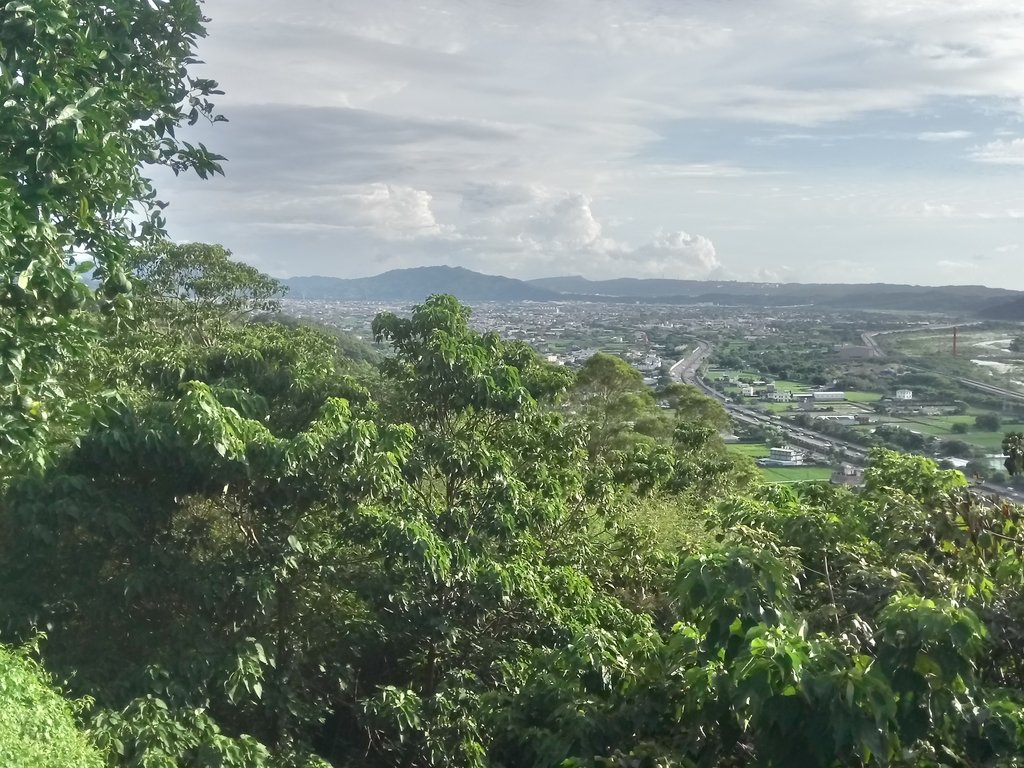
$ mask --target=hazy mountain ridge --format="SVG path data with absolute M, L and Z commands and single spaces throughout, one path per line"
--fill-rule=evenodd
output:
M 982 309 L 979 313 L 983 318 L 995 320 L 1024 321 L 1024 296 L 1019 296 L 1009 301 L 1005 301 L 993 303 Z
M 512 278 L 478 273 L 461 267 L 434 266 L 392 270 L 373 277 L 350 279 L 316 276 L 290 278 L 283 281 L 289 288 L 289 298 L 300 299 L 343 300 L 389 300 L 420 301 L 433 294 L 450 293 L 463 300 L 490 301 L 548 301 L 560 299 L 559 293 Z
M 745 282 L 623 278 L 614 280 L 594 281 L 578 276 L 565 276 L 524 281 L 506 277 L 482 274 L 461 267 L 435 266 L 393 270 L 369 278 L 296 277 L 285 280 L 291 298 L 330 300 L 396 300 L 416 302 L 436 293 L 451 293 L 466 301 L 550 301 L 593 300 L 680 304 L 708 303 L 741 306 L 778 306 L 809 305 L 847 309 L 865 309 L 960 312 L 1007 320 L 1024 319 L 1024 292 L 983 286 L 924 286 L 878 283 L 862 284 L 753 283 Z

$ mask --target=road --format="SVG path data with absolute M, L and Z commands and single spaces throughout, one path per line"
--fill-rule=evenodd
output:
M 956 378 L 955 380 L 965 386 L 977 389 L 984 392 L 1019 401 L 1024 401 L 1024 393 L 1018 392 L 979 381 L 965 378 Z
M 861 335 L 864 345 L 871 349 L 871 355 L 874 357 L 882 357 L 883 353 L 876 340 L 875 339 L 876 333 L 868 333 L 866 332 Z
M 675 379 L 696 386 L 708 395 L 720 401 L 725 408 L 735 420 L 758 426 L 770 426 L 782 432 L 791 443 L 804 447 L 818 456 L 824 457 L 831 451 L 837 448 L 844 450 L 847 454 L 846 458 L 850 463 L 859 464 L 866 462 L 867 455 L 863 446 L 846 442 L 813 430 L 805 429 L 789 423 L 778 417 L 738 405 L 707 384 L 699 375 L 700 368 L 712 352 L 712 346 L 706 341 L 697 339 L 698 348 L 671 367 L 670 372 Z
M 867 450 L 865 446 L 848 442 L 811 430 L 797 427 L 772 414 L 767 414 L 733 403 L 721 393 L 709 386 L 699 374 L 700 369 L 713 350 L 709 342 L 697 339 L 698 347 L 671 367 L 670 372 L 675 379 L 698 387 L 708 395 L 718 400 L 735 420 L 759 426 L 770 426 L 781 431 L 792 444 L 799 445 L 822 457 L 837 447 L 845 452 L 845 460 L 851 464 L 863 466 L 867 461 Z M 1003 486 L 985 482 L 973 482 L 973 486 L 977 489 L 1000 496 L 1018 503 L 1024 503 L 1024 493 Z
M 670 369 L 670 375 L 677 380 L 689 383 L 693 383 L 697 373 L 711 352 L 711 346 L 708 342 L 701 340 L 696 340 L 698 346 L 685 357 L 674 364 Z
M 1024 393 L 1012 390 L 982 381 L 954 376 L 907 364 L 905 367 L 953 380 L 965 386 L 991 394 L 1019 401 L 1024 401 Z M 904 333 L 916 333 L 943 330 L 951 330 L 955 328 L 964 328 L 981 324 L 978 322 L 970 322 L 957 325 L 949 324 L 923 326 L 919 327 L 866 333 L 862 334 L 863 343 L 872 349 L 872 355 L 876 357 L 883 356 L 884 352 L 877 342 L 876 336 Z

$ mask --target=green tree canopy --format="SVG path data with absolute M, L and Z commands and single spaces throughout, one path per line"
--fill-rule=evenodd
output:
M 205 338 L 217 327 L 227 321 L 243 319 L 258 313 L 271 313 L 279 310 L 279 300 L 286 291 L 285 286 L 251 266 L 231 259 L 231 253 L 221 246 L 198 243 L 177 244 L 161 241 L 151 246 L 135 250 L 126 258 L 126 267 L 134 280 L 133 295 L 156 304 L 145 313 L 153 320 L 162 315 L 172 323 L 184 320 L 198 337 Z
M 985 431 L 998 431 L 1001 426 L 1001 421 L 998 415 L 993 413 L 984 413 L 976 416 L 974 421 L 977 429 Z
M 656 405 L 652 392 L 645 384 L 641 373 L 619 357 L 599 352 L 589 358 L 577 373 L 575 383 L 567 404 L 589 427 L 588 450 L 592 459 L 605 454 L 610 450 L 627 447 L 638 423 L 655 414 Z
M 190 75 L 197 40 L 205 34 L 199 0 L 167 0 L 145 3 L 123 0 L 40 0 L 6 5 L 0 18 L 0 218 L 4 234 L 0 249 L 0 454 L 7 459 L 0 469 L 0 482 L 8 466 L 42 462 L 41 443 L 48 421 L 66 400 L 61 381 L 84 345 L 86 322 L 80 309 L 91 294 L 72 266 L 82 254 L 95 262 L 102 285 L 98 296 L 103 310 L 126 309 L 129 284 L 122 264 L 133 243 L 162 233 L 161 204 L 141 166 L 160 163 L 178 172 L 193 170 L 203 177 L 220 172 L 219 157 L 175 137 L 177 127 L 201 118 L 219 120 L 208 98 L 217 93 L 215 82 Z

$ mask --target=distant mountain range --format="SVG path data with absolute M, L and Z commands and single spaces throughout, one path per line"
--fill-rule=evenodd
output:
M 459 267 L 435 266 L 393 270 L 368 278 L 346 279 L 316 276 L 291 278 L 284 281 L 289 288 L 288 298 L 332 300 L 383 300 L 420 301 L 433 294 L 450 293 L 465 301 L 549 301 L 561 298 L 558 293 L 511 278 L 482 274 Z
M 920 286 L 877 283 L 867 284 L 787 284 L 627 278 L 614 280 L 594 281 L 578 276 L 553 277 L 527 281 L 478 273 L 461 267 L 438 266 L 394 270 L 369 278 L 296 277 L 283 281 L 289 286 L 289 298 L 331 300 L 420 301 L 434 293 L 450 293 L 465 301 L 611 301 L 689 304 L 707 303 L 730 306 L 820 306 L 824 308 L 955 312 L 1002 320 L 1024 320 L 1024 292 L 980 286 Z

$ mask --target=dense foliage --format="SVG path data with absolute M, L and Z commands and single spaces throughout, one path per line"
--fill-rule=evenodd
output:
M 123 261 L 134 242 L 153 238 L 163 231 L 162 205 L 141 169 L 143 164 L 162 164 L 178 172 L 194 170 L 203 177 L 219 172 L 218 156 L 174 137 L 177 126 L 200 119 L 220 120 L 208 98 L 218 92 L 214 81 L 190 76 L 196 41 L 205 34 L 199 0 L 164 0 L 139 4 L 132 0 L 37 0 L 7 3 L 0 13 L 0 354 L 0 451 L 6 458 L 4 470 L 12 471 L 14 458 L 37 465 L 43 461 L 44 443 L 53 421 L 69 416 L 66 382 L 69 366 L 85 344 L 89 324 L 79 311 L 92 296 L 78 276 L 89 270 L 88 263 L 69 269 L 84 257 L 93 259 L 102 285 L 95 298 L 104 312 L 125 311 L 130 307 L 129 284 Z
M 214 159 L 171 138 L 177 122 L 206 113 L 213 84 L 186 75 L 202 22 L 195 2 L 46 2 L 6 6 L 0 29 L 4 159 L 0 206 L 5 219 L 3 324 L 0 419 L 0 692 L 0 751 L 3 765 L 217 768 L 331 766 L 950 766 L 1020 767 L 1024 750 L 1024 574 L 1021 509 L 971 494 L 962 475 L 916 457 L 877 450 L 860 493 L 814 484 L 793 488 L 760 484 L 752 461 L 727 451 L 719 434 L 729 421 L 721 406 L 689 386 L 671 384 L 653 393 L 622 360 L 598 354 L 576 373 L 544 363 L 528 346 L 473 330 L 469 308 L 438 294 L 404 315 L 382 314 L 372 324 L 380 358 L 344 338 L 276 315 L 281 286 L 216 246 L 149 241 L 161 224 L 138 162 L 156 160 L 209 172 Z M 71 248 L 88 249 L 101 269 L 96 294 L 77 277 Z M 1008 472 L 1024 471 L 1024 436 L 1012 433 L 1004 442 Z M 141 238 L 132 233 L 127 213 L 137 204 L 154 214 Z M 41 637 L 37 662 L 14 648 Z
M 86 430 L 55 457 L 46 473 L 17 476 L 5 495 L 0 523 L 0 584 L 5 638 L 16 641 L 46 626 L 45 663 L 73 692 L 96 700 L 86 723 L 112 765 L 416 765 L 964 765 L 1011 766 L 1024 741 L 1024 672 L 1016 649 L 1024 640 L 1020 511 L 969 495 L 962 475 L 917 458 L 878 451 L 861 494 L 811 484 L 801 491 L 757 484 L 716 442 L 721 416 L 715 403 L 683 386 L 648 395 L 620 363 L 600 358 L 578 376 L 540 361 L 530 348 L 471 330 L 467 308 L 439 295 L 404 317 L 381 315 L 373 330 L 392 349 L 370 391 L 346 375 L 333 339 L 313 329 L 265 322 L 212 324 L 210 333 L 167 320 L 166 311 L 195 312 L 187 301 L 110 332 L 93 350 L 115 390 Z
M 100 753 L 76 724 L 75 715 L 80 706 L 67 700 L 54 690 L 47 676 L 25 650 L 0 647 L 0 756 L 0 764 L 12 768 L 100 768 L 103 763 Z

